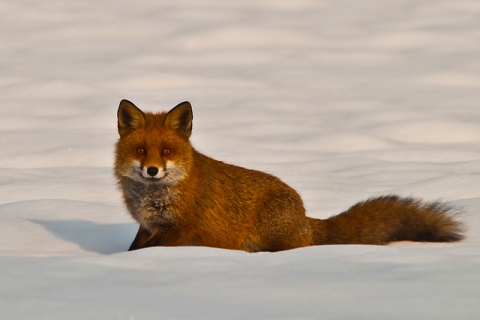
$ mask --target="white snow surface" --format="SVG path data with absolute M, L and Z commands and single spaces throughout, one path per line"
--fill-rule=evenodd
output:
M 225 1 L 221 0 L 103 1 L 5 0 L 0 3 L 0 145 L 0 318 L 5 319 L 452 319 L 480 319 L 480 2 L 476 0 L 367 0 L 363 1 L 269 0 Z M 112 173 L 114 143 L 117 139 L 116 114 L 119 101 L 125 98 L 150 111 L 166 110 L 185 100 L 192 102 L 194 113 L 193 145 L 200 151 L 219 160 L 272 173 L 294 187 L 302 195 L 309 215 L 323 219 L 369 197 L 387 194 L 419 197 L 429 201 L 441 199 L 461 209 L 468 229 L 465 241 L 453 244 L 399 243 L 387 246 L 317 246 L 276 253 L 250 253 L 199 247 L 152 248 L 126 253 L 138 227 L 125 210 Z

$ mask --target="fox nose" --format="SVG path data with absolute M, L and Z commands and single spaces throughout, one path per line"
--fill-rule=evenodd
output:
M 156 176 L 159 171 L 160 170 L 156 167 L 153 166 L 149 167 L 147 169 L 148 176 L 149 175 L 152 177 Z

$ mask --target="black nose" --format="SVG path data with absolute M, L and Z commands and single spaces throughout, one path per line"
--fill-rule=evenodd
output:
M 153 178 L 156 174 L 157 176 L 158 171 L 159 171 L 157 167 L 155 167 L 151 166 L 153 167 L 148 167 L 147 170 L 148 175 L 152 176 Z

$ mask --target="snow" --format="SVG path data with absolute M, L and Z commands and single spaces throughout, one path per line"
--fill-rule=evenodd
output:
M 0 144 L 2 148 L 0 162 L 0 312 L 2 319 L 429 319 L 480 319 L 480 118 L 480 2 L 474 0 L 316 1 L 267 1 L 175 0 L 134 2 L 119 0 L 69 2 L 18 0 L 0 4 L 0 57 Z M 137 227 L 123 206 L 112 175 L 113 148 L 116 138 L 116 108 L 125 97 L 145 110 L 161 111 L 188 99 L 194 107 L 193 145 L 200 151 L 219 160 L 273 173 L 300 192 L 311 217 L 325 218 L 371 196 L 393 193 L 433 200 L 442 199 L 462 209 L 468 231 L 466 240 L 453 244 L 420 244 L 404 242 L 386 246 L 317 246 L 276 253 L 249 253 L 198 247 L 154 248 L 126 253 Z

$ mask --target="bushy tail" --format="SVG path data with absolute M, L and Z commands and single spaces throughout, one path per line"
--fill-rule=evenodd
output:
M 449 242 L 457 241 L 464 238 L 464 225 L 456 219 L 456 213 L 454 209 L 444 203 L 438 202 L 426 203 L 410 198 L 401 198 L 397 196 L 383 196 L 385 197 L 373 198 L 359 203 L 342 213 L 324 220 L 310 219 L 314 232 L 313 244 L 362 244 L 381 245 L 396 241 Z

